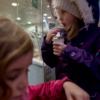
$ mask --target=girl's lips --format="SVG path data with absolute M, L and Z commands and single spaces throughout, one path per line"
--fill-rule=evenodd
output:
M 67 25 L 63 23 L 61 24 L 65 27 Z
M 22 95 L 20 95 L 13 98 L 15 99 L 19 99 L 20 100 L 22 97 Z

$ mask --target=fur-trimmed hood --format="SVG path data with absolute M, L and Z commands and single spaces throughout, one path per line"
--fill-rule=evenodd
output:
M 60 3 L 62 4 L 62 2 L 66 3 L 67 5 L 68 1 L 70 3 L 75 3 L 75 4 L 78 8 L 81 15 L 81 19 L 83 20 L 85 24 L 88 24 L 95 23 L 96 20 L 99 20 L 99 0 L 53 0 L 53 6 L 56 12 L 56 8 L 59 7 Z M 57 15 L 58 17 L 58 14 Z
M 98 24 L 99 20 L 99 7 L 100 5 L 99 4 L 100 0 L 87 0 L 87 1 L 89 4 L 89 6 L 92 6 L 92 10 L 93 16 L 94 19 L 96 24 Z

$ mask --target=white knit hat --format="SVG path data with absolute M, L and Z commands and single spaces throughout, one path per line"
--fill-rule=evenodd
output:
M 85 0 L 53 0 L 52 2 L 54 10 L 56 14 L 58 19 L 59 19 L 59 15 L 56 9 L 56 8 L 60 8 L 65 10 L 73 15 L 78 18 L 84 21 L 85 24 L 95 23 L 94 22 L 92 10 L 92 7 L 89 7 L 89 5 L 87 1 Z

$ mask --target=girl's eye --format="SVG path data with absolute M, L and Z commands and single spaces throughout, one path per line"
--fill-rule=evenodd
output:
M 63 15 L 66 11 L 62 11 Z
M 11 76 L 7 76 L 7 80 L 13 81 L 17 79 L 19 77 L 21 77 L 19 76 L 23 73 L 18 73 L 18 74 Z M 28 73 L 29 69 L 27 69 L 25 73 Z
M 7 79 L 11 81 L 13 81 L 19 77 L 19 75 L 14 75 L 16 76 L 10 77 L 8 75 Z

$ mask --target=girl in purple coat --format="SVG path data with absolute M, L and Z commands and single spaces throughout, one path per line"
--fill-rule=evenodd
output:
M 100 52 L 100 28 L 98 27 L 99 17 L 99 0 L 53 0 L 52 3 L 55 13 L 59 22 L 63 25 L 64 29 L 58 28 L 59 27 L 52 28 L 44 39 L 41 50 L 42 52 L 42 57 L 45 63 L 52 68 L 55 67 L 56 67 L 56 79 L 61 79 L 65 76 L 68 76 L 71 80 L 77 84 L 85 90 L 90 94 L 91 100 L 100 100 Z M 60 31 L 61 36 L 64 36 L 64 44 L 62 43 L 57 43 L 59 42 L 52 43 L 52 41 L 53 37 Z

